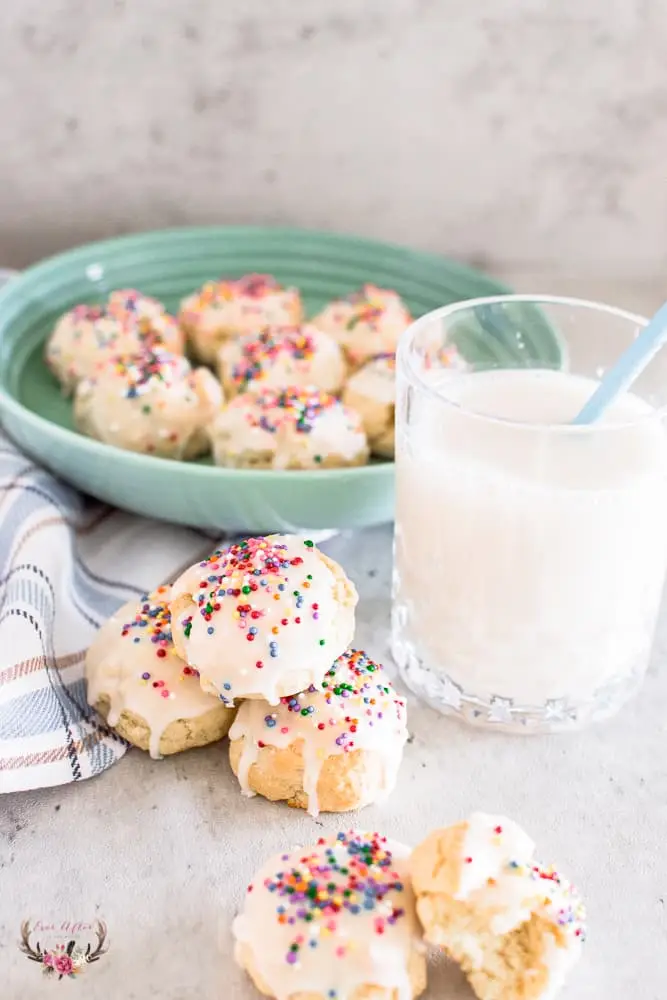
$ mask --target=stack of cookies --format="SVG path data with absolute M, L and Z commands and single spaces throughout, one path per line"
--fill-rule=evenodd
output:
M 164 587 L 142 599 L 137 606 L 126 606 L 104 625 L 87 654 L 88 700 L 125 739 L 157 756 L 201 746 L 230 734 L 230 761 L 244 793 L 284 801 L 313 813 L 355 809 L 384 798 L 393 789 L 407 736 L 405 705 L 380 666 L 362 651 L 349 648 L 355 629 L 356 590 L 339 565 L 319 551 L 311 541 L 292 534 L 247 539 L 215 552 L 183 573 L 171 587 Z
M 358 593 L 340 566 L 299 535 L 274 535 L 247 539 L 217 551 L 135 605 L 126 605 L 103 626 L 85 658 L 89 701 L 126 740 L 158 757 L 215 742 L 229 734 L 229 757 L 243 791 L 316 812 L 352 810 L 384 798 L 394 786 L 407 737 L 405 705 L 378 663 L 351 647 Z M 426 944 L 437 946 L 460 965 L 480 1000 L 551 1000 L 578 959 L 585 936 L 585 912 L 576 888 L 555 870 L 534 860 L 534 843 L 513 821 L 477 812 L 465 821 L 431 832 L 414 851 L 377 833 L 346 831 L 268 860 L 252 880 L 234 928 L 237 959 L 261 992 L 269 997 L 343 1000 L 411 1000 L 426 989 Z

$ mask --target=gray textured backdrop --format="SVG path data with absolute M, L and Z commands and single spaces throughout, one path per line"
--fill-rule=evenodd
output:
M 498 271 L 526 267 L 548 273 L 655 277 L 667 271 L 667 4 L 660 0 L 229 0 L 0 0 L 0 108 L 4 133 L 0 158 L 0 262 L 20 264 L 82 240 L 148 227 L 221 221 L 287 223 L 360 232 L 447 252 Z

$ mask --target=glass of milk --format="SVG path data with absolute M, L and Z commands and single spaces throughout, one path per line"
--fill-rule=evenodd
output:
M 396 455 L 397 494 L 392 632 L 393 653 L 408 686 L 437 708 L 475 724 L 524 733 L 571 729 L 615 712 L 641 682 L 649 660 L 667 564 L 667 351 L 662 351 L 632 388 L 594 426 L 575 426 L 570 423 L 603 376 L 647 320 L 597 303 L 551 297 L 505 296 L 450 305 L 420 318 L 402 336 L 397 357 Z

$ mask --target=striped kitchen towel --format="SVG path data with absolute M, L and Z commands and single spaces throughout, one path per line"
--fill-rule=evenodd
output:
M 86 648 L 99 625 L 124 602 L 173 577 L 216 547 L 214 539 L 203 533 L 126 514 L 87 499 L 27 459 L 0 432 L 0 792 L 12 792 L 68 783 L 98 774 L 124 755 L 126 746 L 87 705 L 82 665 Z

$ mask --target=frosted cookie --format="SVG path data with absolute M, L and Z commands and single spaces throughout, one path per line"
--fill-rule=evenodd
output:
M 215 364 L 220 345 L 229 338 L 251 333 L 256 333 L 270 325 L 293 325 L 301 322 L 303 311 L 299 291 L 295 288 L 285 288 L 269 275 L 250 274 L 238 279 L 224 279 L 208 282 L 199 290 L 182 300 L 179 316 L 180 324 L 190 339 L 197 356 L 205 363 Z
M 202 368 L 193 371 L 184 357 L 156 349 L 137 354 L 107 359 L 98 363 L 93 375 L 77 384 L 74 402 L 74 417 L 77 428 L 86 435 L 123 449 L 169 458 L 184 459 L 195 458 L 209 450 L 209 440 L 206 429 L 222 401 L 220 385 L 209 370 Z
M 336 660 L 319 686 L 312 686 L 305 692 L 282 698 L 278 706 L 272 707 L 263 701 L 247 701 L 242 704 L 230 734 L 230 762 L 244 793 L 261 795 L 273 801 L 284 800 L 291 806 L 307 809 L 315 817 L 320 811 L 338 812 L 361 808 L 373 802 L 384 800 L 394 788 L 407 736 L 405 702 L 396 692 L 381 666 L 360 650 L 348 650 Z
M 412 320 L 408 309 L 395 291 L 379 288 L 371 284 L 365 284 L 360 290 L 328 304 L 312 321 L 314 325 L 334 337 L 343 349 L 351 366 L 357 367 L 378 354 L 394 353 L 400 336 Z
M 293 535 L 274 535 L 249 539 L 218 551 L 185 572 L 172 586 L 172 629 L 178 653 L 200 673 L 201 684 L 231 704 L 238 698 L 262 698 L 275 705 L 280 698 L 320 683 L 332 662 L 349 644 L 354 632 L 354 611 L 358 598 L 355 588 L 339 565 L 324 555 L 309 541 Z
M 126 604 L 102 626 L 86 655 L 85 668 L 88 701 L 123 738 L 156 757 L 175 753 L 222 739 L 227 733 L 236 712 L 202 690 L 195 672 L 175 654 L 171 633 L 170 615 L 166 601 L 170 591 L 168 587 L 162 587 L 139 601 Z
M 362 465 L 368 460 L 368 445 L 360 417 L 332 396 L 312 388 L 290 387 L 282 390 L 267 389 L 260 393 L 245 393 L 234 398 L 221 409 L 209 429 L 215 461 L 219 466 L 285 469 L 312 469 Z
M 318 840 L 316 845 L 273 857 L 258 871 L 248 887 L 241 914 L 234 920 L 235 958 L 262 994 L 282 1000 L 409 1000 L 420 995 L 426 987 L 426 962 L 408 876 L 409 849 L 375 833 L 350 832 Z
M 100 360 L 110 356 L 132 353 L 158 346 L 175 353 L 182 353 L 184 338 L 175 321 L 158 301 L 144 296 L 134 290 L 112 292 L 106 305 L 78 305 L 59 318 L 46 345 L 45 358 L 47 364 L 67 394 L 72 392 L 80 380 L 92 375 Z
M 394 458 L 394 435 L 396 384 L 395 354 L 385 354 L 372 359 L 365 364 L 352 375 L 345 387 L 342 398 L 343 403 L 360 415 L 372 454 L 387 458 Z
M 346 366 L 341 350 L 334 339 L 311 325 L 270 327 L 257 334 L 251 334 L 230 340 L 223 344 L 218 353 L 218 369 L 221 381 L 228 396 L 246 392 L 260 392 L 267 388 L 279 389 L 288 386 L 310 386 L 334 394 L 340 391 L 345 380 Z
M 134 289 L 122 289 L 111 292 L 106 303 L 106 313 L 125 324 L 137 323 L 146 347 L 156 343 L 175 353 L 183 353 L 185 338 L 175 317 L 169 314 L 161 302 Z
M 412 883 L 417 899 L 417 910 L 427 941 L 442 947 L 463 969 L 480 1000 L 547 1000 L 551 1000 L 580 955 L 585 937 L 585 911 L 577 890 L 552 868 L 545 868 L 533 860 L 534 842 L 514 823 L 502 817 L 476 813 L 468 821 L 430 834 L 414 851 L 411 862 Z

